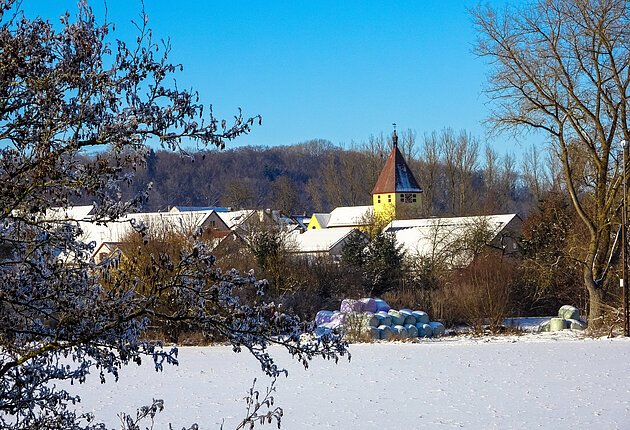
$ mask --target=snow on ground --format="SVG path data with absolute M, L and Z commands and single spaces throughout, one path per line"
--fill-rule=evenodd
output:
M 459 336 L 413 343 L 380 343 L 351 345 L 352 361 L 342 359 L 338 364 L 316 359 L 306 371 L 291 361 L 281 349 L 273 349 L 279 363 L 289 369 L 289 376 L 280 378 L 275 396 L 277 404 L 284 408 L 282 428 L 289 430 L 312 429 L 372 429 L 395 428 L 422 429 L 518 429 L 551 428 L 630 429 L 630 339 L 584 338 L 577 334 L 566 331 L 561 333 L 547 333 L 481 338 Z M 114 427 L 118 426 L 117 412 L 131 412 L 155 398 L 165 399 L 165 410 L 157 417 L 155 429 L 167 428 L 170 421 L 175 429 L 197 422 L 202 429 L 217 429 L 225 418 L 225 429 L 233 429 L 244 415 L 245 407 L 243 400 L 254 377 L 258 377 L 258 387 L 262 389 L 269 380 L 262 375 L 254 359 L 246 353 L 234 354 L 229 346 L 180 348 L 181 364 L 158 375 L 148 363 L 123 369 L 119 382 L 100 385 L 96 376 L 78 388 L 82 397 L 81 410 L 94 412 L 99 419 Z

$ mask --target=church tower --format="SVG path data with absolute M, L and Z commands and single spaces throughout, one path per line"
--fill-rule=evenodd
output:
M 392 138 L 392 150 L 378 179 L 372 191 L 373 203 L 375 217 L 387 221 L 401 217 L 407 214 L 418 214 L 420 210 L 420 197 L 421 189 L 398 148 L 398 138 L 395 128 Z

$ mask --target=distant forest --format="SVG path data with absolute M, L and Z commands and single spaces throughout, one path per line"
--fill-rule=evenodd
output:
M 338 206 L 371 205 L 371 191 L 391 149 L 390 136 L 379 135 L 345 150 L 325 140 L 313 140 L 289 146 L 267 147 L 245 147 L 223 150 L 201 150 L 185 154 L 162 150 L 150 152 L 146 166 L 137 170 L 134 181 L 124 190 L 129 196 L 152 184 L 145 211 L 167 210 L 173 206 L 222 206 L 234 208 L 270 208 L 282 210 L 289 214 L 310 214 L 314 212 L 328 212 Z M 414 131 L 409 130 L 401 132 L 399 146 L 423 190 L 423 216 L 468 215 L 516 212 L 525 216 L 543 195 L 559 185 L 551 162 L 533 147 L 519 163 L 510 155 L 500 157 L 489 147 L 480 145 L 479 140 L 464 131 L 454 132 L 451 128 L 425 135 L 418 143 Z

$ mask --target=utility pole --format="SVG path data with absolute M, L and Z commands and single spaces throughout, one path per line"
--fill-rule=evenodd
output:
M 627 170 L 626 172 L 628 157 L 628 142 L 624 140 L 622 141 L 623 149 L 623 193 L 622 224 L 621 228 L 622 238 L 622 278 L 621 282 L 622 290 L 623 317 L 624 321 L 624 336 L 630 336 L 630 321 L 628 303 L 627 257 L 627 176 Z

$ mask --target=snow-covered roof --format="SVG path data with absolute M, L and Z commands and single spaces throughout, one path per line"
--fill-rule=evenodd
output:
M 361 206 L 339 207 L 336 208 L 330 213 L 330 217 L 326 228 L 337 227 L 362 226 L 368 224 L 373 214 L 373 206 L 370 205 L 366 206 Z
M 495 241 L 506 228 L 515 221 L 521 219 L 515 214 L 446 218 L 436 218 L 401 220 L 393 220 L 383 231 L 394 233 L 398 242 L 409 257 L 421 256 L 449 260 L 448 264 L 457 265 L 467 264 L 470 257 L 469 250 L 459 249 L 461 242 L 472 229 L 478 227 L 488 230 L 490 238 L 489 243 Z
M 237 211 L 230 211 L 218 213 L 218 214 L 228 227 L 228 228 L 232 229 L 239 225 L 252 215 L 256 211 L 252 210 L 239 210 Z
M 173 228 L 185 233 L 193 231 L 204 224 L 213 211 L 193 211 L 189 212 L 157 212 L 129 214 L 116 221 L 109 222 L 105 225 L 100 225 L 87 220 L 80 223 L 80 226 L 83 232 L 82 240 L 86 242 L 95 242 L 97 248 L 104 242 L 120 242 L 129 234 L 133 231 L 132 222 L 138 223 L 142 222 L 150 228 L 157 228 L 164 227 Z
M 327 228 L 331 215 L 330 213 L 314 213 L 313 215 L 317 221 L 317 222 L 322 229 Z
M 168 211 L 171 212 L 180 212 L 203 211 L 227 212 L 228 212 L 230 208 L 224 207 L 206 207 L 184 206 L 174 206 Z
M 383 229 L 386 231 L 395 231 L 400 229 L 415 228 L 433 228 L 437 225 L 444 227 L 464 227 L 473 225 L 477 225 L 482 222 L 487 223 L 488 228 L 492 230 L 499 230 L 516 218 L 518 218 L 518 214 L 502 214 L 498 215 L 477 216 L 465 217 L 428 218 L 419 219 L 393 220 Z
M 302 253 L 311 253 L 328 252 L 354 232 L 359 231 L 352 227 L 339 227 L 341 228 L 327 229 L 312 229 L 300 234 L 295 233 L 290 236 L 295 252 Z
M 45 218 L 49 220 L 73 220 L 77 221 L 86 220 L 90 219 L 93 211 L 94 207 L 93 205 L 82 205 L 80 206 L 73 206 L 65 208 L 58 207 L 50 208 L 46 210 Z

